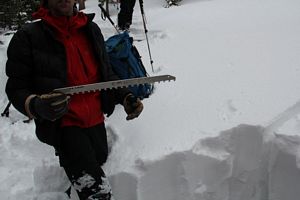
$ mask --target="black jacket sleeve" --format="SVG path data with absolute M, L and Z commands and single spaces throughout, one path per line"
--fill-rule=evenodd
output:
M 6 65 L 6 74 L 8 78 L 6 86 L 6 93 L 9 99 L 17 110 L 26 115 L 25 106 L 25 101 L 28 96 L 33 93 L 30 90 L 32 87 L 33 82 L 31 78 L 33 74 L 32 61 L 32 54 L 31 47 L 28 36 L 27 36 L 25 31 L 19 30 L 12 38 L 8 47 L 7 54 L 8 59 Z

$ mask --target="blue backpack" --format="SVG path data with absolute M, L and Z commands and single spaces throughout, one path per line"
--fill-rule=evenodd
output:
M 112 36 L 105 41 L 106 47 L 107 52 L 109 56 L 110 62 L 114 72 L 118 75 L 120 79 L 136 78 L 143 77 L 147 77 L 147 73 L 143 64 L 139 53 L 135 46 L 133 46 L 133 38 L 129 36 L 128 32 L 124 32 L 116 35 Z M 152 95 L 153 89 L 153 84 L 145 84 L 141 85 L 133 86 L 129 87 L 129 89 L 135 96 L 141 99 L 148 98 L 151 93 Z

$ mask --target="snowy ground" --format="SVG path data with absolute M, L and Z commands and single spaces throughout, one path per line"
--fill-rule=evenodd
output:
M 176 82 L 158 84 L 152 97 L 144 100 L 145 110 L 137 120 L 127 123 L 122 107 L 118 107 L 112 117 L 106 120 L 108 131 L 115 140 L 109 159 L 104 167 L 110 178 L 116 200 L 298 200 L 300 196 L 300 77 L 300 0 L 183 0 L 180 7 L 163 8 L 164 0 L 153 0 L 144 2 L 151 51 L 154 62 L 154 72 L 151 72 L 146 41 L 135 42 L 151 75 L 168 74 L 176 76 Z M 33 123 L 26 124 L 21 121 L 26 118 L 11 108 L 10 118 L 0 118 L 0 192 L 1 200 L 62 200 L 66 198 L 62 192 L 69 184 L 54 155 L 53 149 L 35 139 Z M 3 110 L 7 103 L 4 89 L 6 81 L 5 71 L 6 49 L 11 36 L 0 35 L 4 45 L 0 45 L 0 109 Z M 96 0 L 88 0 L 86 12 L 96 12 L 96 21 L 102 29 L 106 38 L 115 33 L 109 21 L 102 21 Z M 136 39 L 144 39 L 142 19 L 137 1 L 131 34 Z M 116 21 L 117 8 L 111 7 L 112 20 Z M 73 194 L 73 200 L 78 198 Z

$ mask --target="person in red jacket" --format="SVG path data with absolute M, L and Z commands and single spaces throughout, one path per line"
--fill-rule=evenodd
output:
M 26 25 L 15 34 L 10 42 L 7 53 L 6 73 L 8 77 L 6 88 L 7 96 L 17 110 L 35 120 L 36 134 L 41 141 L 53 146 L 57 150 L 61 166 L 65 169 L 66 173 L 77 192 L 80 200 L 110 200 L 112 195 L 106 176 L 101 167 L 106 161 L 108 154 L 106 131 L 104 122 L 105 114 L 109 116 L 113 111 L 116 104 L 123 104 L 127 115 L 127 121 L 139 116 L 143 109 L 143 104 L 127 88 L 108 90 L 68 96 L 62 93 L 52 92 L 55 88 L 115 80 L 119 79 L 112 71 L 105 48 L 103 36 L 100 29 L 92 20 L 94 16 L 75 11 L 73 7 L 75 0 L 43 0 L 40 8 L 33 16 L 37 19 L 42 19 Z

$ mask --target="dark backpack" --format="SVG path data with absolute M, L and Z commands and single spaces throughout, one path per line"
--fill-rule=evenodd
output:
M 129 35 L 126 31 L 113 36 L 112 36 L 106 40 L 106 49 L 109 56 L 110 62 L 114 72 L 118 75 L 120 79 L 137 78 L 142 77 L 146 77 L 148 76 L 144 66 L 142 62 L 141 57 L 138 51 L 134 45 L 133 47 L 133 38 L 129 36 Z M 143 85 L 132 86 L 128 88 L 135 96 L 141 99 L 148 98 L 151 93 L 152 95 L 153 89 L 153 84 L 145 84 Z

